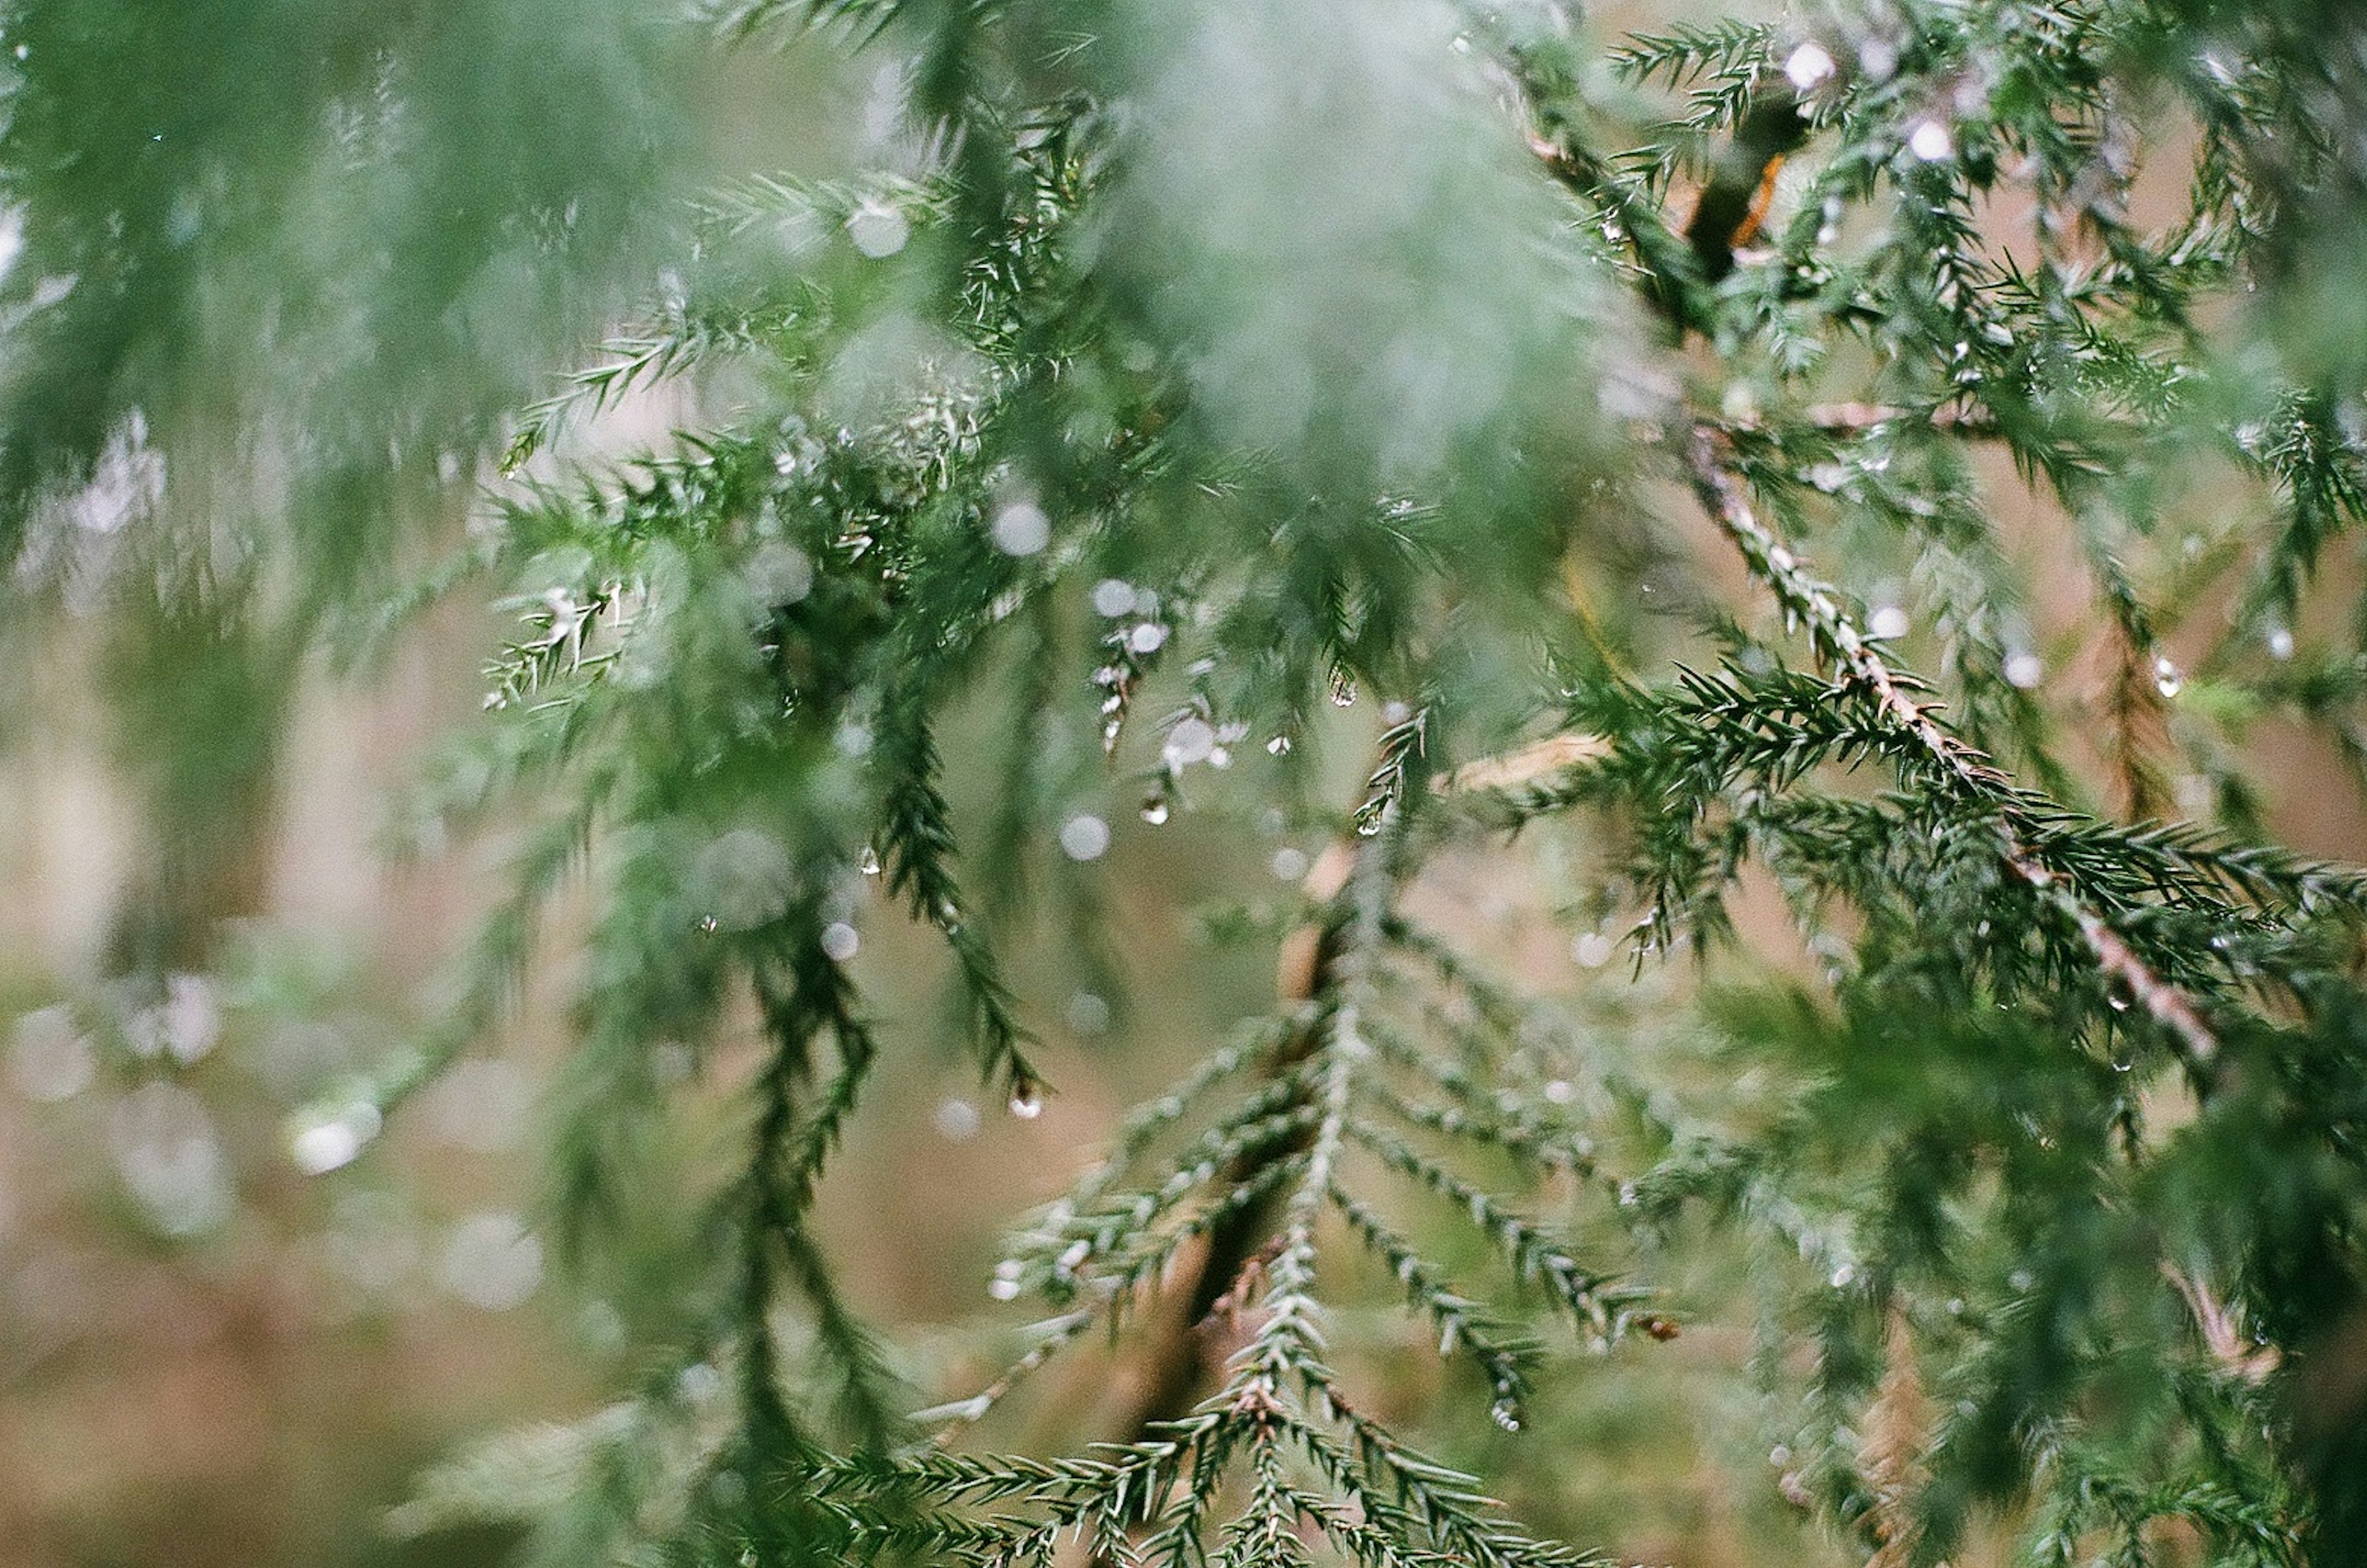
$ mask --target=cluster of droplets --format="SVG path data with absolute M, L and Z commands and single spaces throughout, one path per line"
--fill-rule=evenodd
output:
M 1248 736 L 1248 725 L 1239 721 L 1216 722 L 1197 713 L 1189 713 L 1176 720 L 1170 728 L 1161 748 L 1161 766 L 1172 774 L 1202 762 L 1219 772 L 1229 767 L 1233 759 L 1232 748 Z
M 1489 1408 L 1489 1416 L 1496 1426 L 1507 1433 L 1517 1433 L 1523 1427 L 1523 1412 L 1513 1386 L 1508 1379 L 1496 1383 L 1496 1396 Z
M 1161 617 L 1158 593 L 1114 578 L 1097 582 L 1090 596 L 1096 614 L 1116 623 L 1103 639 L 1110 651 L 1109 660 L 1093 672 L 1093 681 L 1104 693 L 1100 709 L 1103 718 L 1102 739 L 1105 753 L 1114 752 L 1121 736 L 1130 698 L 1149 662 L 1167 645 L 1170 628 Z

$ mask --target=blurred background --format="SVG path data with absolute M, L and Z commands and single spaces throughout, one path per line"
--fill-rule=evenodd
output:
M 7 11 L 12 178 L 45 222 L 7 221 L 8 284 L 9 330 L 57 335 L 0 366 L 0 412 L 91 449 L 98 483 L 44 500 L 39 475 L 0 476 L 39 502 L 16 549 L 43 593 L 0 634 L 11 671 L 0 706 L 0 1568 L 493 1563 L 515 1543 L 498 1531 L 416 1528 L 399 1508 L 422 1467 L 493 1432 L 585 1416 L 660 1362 L 669 1326 L 666 1261 L 734 1115 L 727 1083 L 689 1094 L 674 1191 L 651 1190 L 618 1255 L 587 1275 L 562 1269 L 541 1229 L 537 1093 L 563 1052 L 574 963 L 562 897 L 533 980 L 502 1028 L 382 1121 L 366 1091 L 410 1071 L 450 963 L 504 885 L 504 829 L 425 843 L 404 803 L 444 739 L 480 711 L 504 623 L 464 591 L 334 666 L 300 650 L 338 615 L 250 565 L 281 544 L 398 578 L 464 545 L 494 432 L 636 302 L 664 294 L 686 227 L 682 194 L 756 169 L 828 175 L 906 159 L 894 62 L 812 47 L 720 49 L 705 30 L 652 27 L 624 5 L 444 5 L 389 21 L 358 6 L 162 6 L 134 19 L 84 3 Z M 954 1043 L 939 944 L 873 910 L 853 967 L 897 1059 L 851 1133 L 821 1202 L 826 1234 L 857 1304 L 890 1328 L 919 1407 L 988 1378 L 1024 1318 L 986 1292 L 1003 1229 L 1067 1183 L 1116 1115 L 1274 998 L 1273 909 L 1323 847 L 1214 780 L 1202 807 L 1154 826 L 1115 776 L 1081 866 L 1110 897 L 1095 942 L 1051 924 L 1014 931 L 1014 968 L 1056 1090 L 1040 1119 L 1007 1115 Z M 1630 1561 L 1713 1567 L 1842 1561 L 1784 1496 L 1783 1414 L 1756 1388 L 1739 1261 L 1677 1240 L 1651 1269 L 1689 1325 L 1679 1339 L 1581 1357 L 1527 1432 L 1495 1431 L 1479 1400 L 1442 1406 L 1433 1430 L 1447 1456 L 1485 1467 L 1533 1523 Z M 1673 970 L 1631 981 L 1604 942 L 1550 919 L 1589 846 L 1542 834 L 1520 861 L 1448 863 L 1423 884 L 1427 913 L 1527 983 L 1615 1027 L 1692 984 Z M 2271 726 L 2260 739 L 2270 820 L 2305 851 L 2367 853 L 2367 822 L 2327 755 Z M 1365 1349 L 1349 1359 L 1393 1406 L 1420 1409 L 1441 1373 L 1375 1280 Z M 988 1435 L 1016 1445 L 1070 1444 L 1111 1364 L 1088 1349 Z M 170 468 L 219 488 L 202 560 L 157 554 L 126 524 Z M 2084 701 L 2078 590 L 2032 609 L 2070 712 Z M 613 410 L 576 454 L 654 441 L 684 408 L 659 397 Z M 192 576 L 240 596 L 242 647 L 176 590 Z M 1803 965 L 1771 897 L 1744 928 L 1771 967 Z M 1348 802 L 1373 704 L 1331 715 Z M 1601 31 L 1707 7 L 1623 7 L 1592 19 Z M 991 696 L 947 757 L 994 744 Z M 164 821 L 219 821 L 220 834 L 163 845 Z M 2209 801 L 2212 780 L 2180 776 L 2179 799 Z

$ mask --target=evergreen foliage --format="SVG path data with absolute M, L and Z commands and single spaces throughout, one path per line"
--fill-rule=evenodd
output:
M 589 1268 L 666 1147 L 674 1043 L 736 1085 L 745 1134 L 676 1289 L 694 1326 L 614 1408 L 446 1465 L 409 1517 L 523 1516 L 538 1561 L 1555 1568 L 1591 1557 L 1531 1532 L 1366 1395 L 1352 1367 L 1358 1303 L 1383 1279 L 1498 1427 L 1534 1427 L 1569 1357 L 1646 1359 L 1682 1328 L 1655 1269 L 1690 1247 L 1748 1262 L 1787 1461 L 1767 1480 L 1884 1568 L 1953 1560 L 1999 1536 L 2033 1563 L 2367 1562 L 2367 1401 L 2358 1390 L 2367 1195 L 2367 875 L 2278 847 L 2248 752 L 2266 726 L 2305 728 L 2367 777 L 2352 531 L 2367 514 L 2357 259 L 2367 28 L 2347 12 L 2187 0 L 1905 0 L 1619 34 L 1553 5 L 743 0 L 658 39 L 610 6 L 451 7 L 433 24 L 366 8 L 247 6 L 233 37 L 195 7 L 13 6 L 20 62 L 0 157 L 22 225 L 0 402 L 0 526 L 31 618 L 100 595 L 133 698 L 194 648 L 251 717 L 226 756 L 130 705 L 174 855 L 198 856 L 188 804 L 263 771 L 296 651 L 360 647 L 386 602 L 492 584 L 514 629 L 420 813 L 438 825 L 527 812 L 515 903 L 488 922 L 435 1048 L 379 1090 L 387 1109 L 498 1019 L 535 955 L 538 910 L 581 873 L 595 908 L 550 1139 L 557 1230 Z M 897 1066 L 845 960 L 897 908 L 943 938 L 976 1068 L 1021 1117 L 1054 1093 L 996 938 L 1047 904 L 1114 949 L 1090 872 L 1112 775 L 1152 827 L 1196 810 L 1320 847 L 1285 912 L 1276 1002 L 1123 1123 L 1102 1160 L 1016 1232 L 992 1292 L 1048 1309 L 1009 1372 L 930 1410 L 841 1292 L 811 1224 L 822 1173 L 873 1077 Z M 713 39 L 896 62 L 903 139 L 841 181 L 764 173 L 704 193 L 645 311 L 544 401 L 520 391 L 538 334 L 593 310 L 654 241 L 628 210 L 666 188 L 632 105 Z M 1548 887 L 1601 978 L 1572 1001 L 1441 916 L 1424 879 L 1470 866 Z M 976 1438 L 1031 1372 L 1095 1335 L 1131 1348 L 1139 1387 L 1123 1428 L 1030 1453 Z M 462 558 L 421 572 L 423 530 L 393 531 L 422 451 L 500 459 Z M 205 213 L 339 180 L 315 248 L 250 258 Z M 79 82 L 127 52 L 190 74 L 154 137 Z M 597 457 L 583 426 L 674 390 L 674 434 L 629 460 Z M 492 364 L 512 421 L 438 401 L 456 356 Z M 1752 955 L 1751 888 L 1779 893 L 1799 954 Z M 118 491 L 131 542 L 96 566 L 86 516 Z M 187 362 L 223 352 L 243 397 L 207 403 Z M 456 78 L 532 106 L 405 85 L 454 50 Z M 176 929 L 119 953 L 134 974 L 194 939 Z M 352 237 L 338 214 L 411 211 L 417 224 Z M 407 135 L 404 161 L 317 143 Z M 1007 749 L 956 750 L 983 712 Z

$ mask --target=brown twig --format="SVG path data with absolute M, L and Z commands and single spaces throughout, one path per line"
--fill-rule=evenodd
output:
M 1196 1261 L 1185 1267 L 1178 1293 L 1184 1304 L 1144 1353 L 1138 1393 L 1120 1427 L 1120 1442 L 1139 1442 L 1160 1424 L 1188 1413 L 1195 1393 L 1222 1358 L 1214 1354 L 1213 1329 L 1223 1306 L 1240 1298 L 1243 1280 L 1258 1267 L 1277 1227 L 1286 1195 L 1276 1191 L 1237 1210 L 1211 1230 Z M 1320 1009 L 1310 1007 L 1328 988 L 1349 925 L 1338 905 L 1362 855 L 1374 852 L 1375 840 L 1351 837 L 1336 842 L 1319 856 L 1301 885 L 1310 902 L 1328 911 L 1325 917 L 1300 927 L 1285 939 L 1277 962 L 1277 989 L 1280 1005 L 1302 1010 L 1288 1035 L 1263 1065 L 1266 1078 L 1278 1079 L 1304 1064 L 1319 1046 L 1325 1024 Z M 1274 1162 L 1303 1153 L 1315 1134 L 1311 1125 L 1295 1134 L 1287 1144 L 1242 1155 L 1224 1176 L 1225 1186 L 1238 1186 Z
M 1704 423 L 1693 429 L 1688 453 L 1694 487 L 1707 512 L 1788 612 L 1806 621 L 1841 672 L 1873 696 L 1881 713 L 1968 792 L 2014 812 L 2005 795 L 2012 784 L 1983 753 L 1940 725 L 1927 706 L 1917 702 L 1842 609 L 1832 589 L 1808 575 L 1794 554 L 1756 512 L 1725 433 Z M 2070 920 L 2105 974 L 2124 987 L 2136 1004 L 2182 1043 L 2190 1066 L 2198 1068 L 2216 1055 L 2217 1039 L 2197 1006 L 2183 991 L 2160 976 L 2081 895 L 2069 878 L 2047 867 L 2019 837 L 2009 831 L 1999 840 L 2004 866 Z
M 1874 1495 L 1864 1523 L 1876 1546 L 1866 1568 L 1909 1568 L 1923 1533 L 1911 1507 L 1915 1497 L 1930 1481 L 1924 1457 L 1930 1436 L 1931 1408 L 1916 1364 L 1912 1332 L 1904 1308 L 1894 1299 L 1888 1310 L 1886 1333 L 1886 1369 L 1865 1417 L 1862 1468 Z

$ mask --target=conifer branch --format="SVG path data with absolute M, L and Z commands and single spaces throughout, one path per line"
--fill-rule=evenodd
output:
M 1942 727 L 1926 705 L 1919 703 L 1843 611 L 1833 591 L 1808 576 L 1794 554 L 1756 513 L 1743 479 L 1729 457 L 1729 439 L 1710 424 L 1695 425 L 1688 444 L 1688 465 L 1704 506 L 1782 605 L 1787 616 L 1804 624 L 1818 651 L 1867 692 L 1896 732 L 1911 739 L 1961 797 L 1996 811 L 2000 820 L 2000 857 L 2006 868 L 2071 923 L 2106 976 L 2128 989 L 2131 998 L 2181 1044 L 2191 1070 L 2200 1071 L 2216 1054 L 2219 1041 L 2194 1001 L 2167 981 L 2090 906 L 2071 880 L 2040 862 L 2014 827 L 2020 814 L 2010 780 L 1988 760 Z

